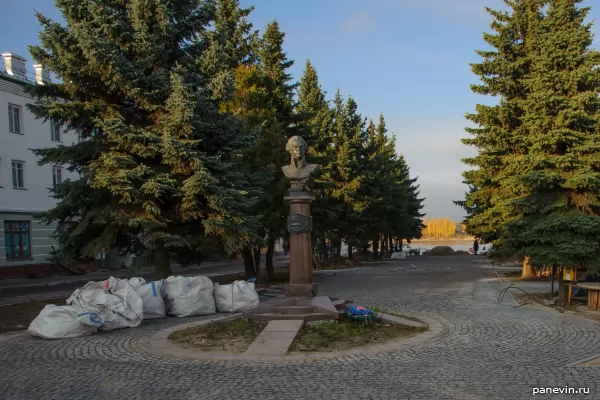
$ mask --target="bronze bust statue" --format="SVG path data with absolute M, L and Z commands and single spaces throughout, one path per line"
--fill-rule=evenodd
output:
M 286 145 L 286 151 L 290 152 L 291 158 L 290 165 L 287 165 L 281 168 L 286 177 L 291 182 L 290 192 L 305 191 L 311 191 L 306 185 L 309 178 L 313 174 L 318 170 L 319 165 L 315 164 L 307 164 L 305 158 L 308 147 L 306 142 L 301 136 L 293 136 L 288 141 Z

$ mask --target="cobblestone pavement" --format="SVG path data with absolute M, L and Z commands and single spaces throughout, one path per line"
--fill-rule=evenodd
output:
M 569 363 L 600 353 L 600 325 L 596 322 L 546 310 L 515 308 L 512 299 L 506 296 L 502 304 L 497 303 L 499 287 L 484 279 L 492 272 L 478 268 L 478 262 L 485 262 L 477 257 L 418 257 L 378 266 L 370 266 L 324 278 L 319 284 L 320 293 L 354 300 L 367 305 L 378 305 L 387 310 L 425 315 L 442 321 L 444 328 L 437 340 L 391 352 L 287 364 L 274 362 L 247 364 L 174 359 L 143 352 L 141 343 L 158 330 L 194 319 L 149 321 L 139 328 L 97 334 L 90 337 L 58 341 L 47 341 L 30 337 L 25 332 L 0 338 L 0 399 L 13 400 L 42 399 L 262 399 L 420 399 L 527 399 L 532 397 L 534 388 L 589 388 L 589 394 L 538 394 L 533 398 L 556 399 L 600 399 L 600 370 L 595 367 L 566 367 Z M 401 271 L 403 266 L 413 264 L 418 268 Z

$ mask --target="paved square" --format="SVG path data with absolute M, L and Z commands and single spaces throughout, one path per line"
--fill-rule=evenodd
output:
M 353 300 L 366 306 L 377 305 L 392 312 L 422 315 L 439 320 L 444 326 L 443 332 L 434 340 L 390 352 L 345 356 L 321 361 L 241 363 L 226 361 L 202 361 L 160 356 L 144 352 L 142 344 L 154 333 L 175 324 L 193 322 L 207 317 L 147 321 L 139 328 L 97 334 L 90 337 L 53 341 L 32 338 L 25 333 L 8 335 L 0 339 L 0 398 L 10 400 L 43 399 L 212 399 L 268 400 L 275 399 L 437 399 L 461 400 L 478 399 L 600 399 L 600 367 L 569 367 L 568 364 L 600 353 L 600 323 L 543 309 L 515 308 L 511 298 L 506 295 L 502 304 L 497 303 L 498 289 L 483 278 L 493 277 L 492 271 L 479 268 L 480 257 L 450 257 L 418 257 L 378 266 L 370 265 L 324 278 L 319 284 L 319 293 Z M 532 397 L 533 388 L 589 388 L 591 394 L 539 394 Z M 406 263 L 415 264 L 416 268 L 400 271 Z

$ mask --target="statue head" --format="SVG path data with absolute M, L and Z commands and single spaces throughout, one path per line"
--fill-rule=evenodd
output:
M 308 147 L 306 141 L 302 137 L 298 136 L 292 136 L 288 141 L 285 148 L 290 154 L 292 159 L 292 164 L 294 160 L 303 161 L 305 157 Z M 299 164 L 301 165 L 304 163 L 302 162 Z

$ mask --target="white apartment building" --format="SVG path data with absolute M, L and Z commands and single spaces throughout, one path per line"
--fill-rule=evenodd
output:
M 76 174 L 70 174 L 63 166 L 37 165 L 38 159 L 30 149 L 48 148 L 62 144 L 71 144 L 77 138 L 74 132 L 65 132 L 64 128 L 55 124 L 36 119 L 26 106 L 34 100 L 22 90 L 26 84 L 47 84 L 50 80 L 49 73 L 40 65 L 32 65 L 33 70 L 28 72 L 25 58 L 11 53 L 3 53 L 0 62 L 0 227 L 4 230 L 0 237 L 0 279 L 21 277 L 51 275 L 53 270 L 47 259 L 55 241 L 50 237 L 56 226 L 47 226 L 35 220 L 34 216 L 37 212 L 48 210 L 56 204 L 56 200 L 50 197 L 49 187 L 68 178 L 77 179 Z

